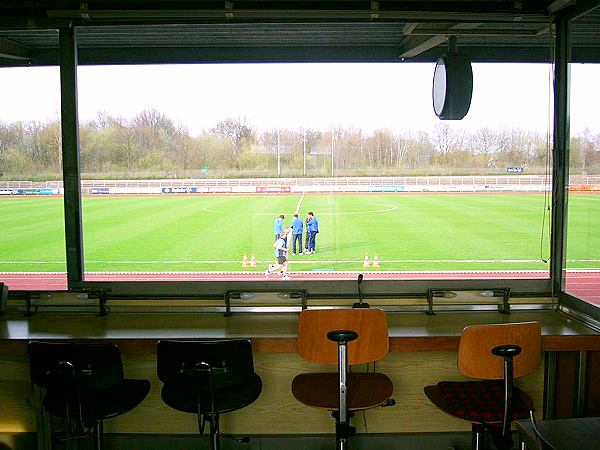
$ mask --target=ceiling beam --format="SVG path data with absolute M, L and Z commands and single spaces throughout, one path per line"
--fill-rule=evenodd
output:
M 526 12 L 520 11 L 508 12 L 491 10 L 483 12 L 466 9 L 459 11 L 447 11 L 415 10 L 409 11 L 376 9 L 377 2 L 373 2 L 372 9 L 274 9 L 242 9 L 234 5 L 230 8 L 216 9 L 169 9 L 165 8 L 105 10 L 95 9 L 71 10 L 47 10 L 47 16 L 51 19 L 70 20 L 80 22 L 132 23 L 141 21 L 174 22 L 231 21 L 247 21 L 260 22 L 283 21 L 371 21 L 432 22 L 459 22 L 534 23 L 547 22 L 549 15 L 545 12 Z
M 31 59 L 30 52 L 28 48 L 20 44 L 10 40 L 0 37 L 0 58 L 9 59 L 23 60 L 27 60 Z
M 554 14 L 563 9 L 576 3 L 576 0 L 556 0 L 549 5 L 548 5 L 547 9 L 550 14 Z
M 445 42 L 449 36 L 456 35 L 462 30 L 472 30 L 477 28 L 482 25 L 479 23 L 462 23 L 460 24 L 452 25 L 443 30 L 437 29 L 440 33 L 428 39 L 420 39 L 412 36 L 416 35 L 416 30 L 412 31 L 412 35 L 405 38 L 400 44 L 401 52 L 399 56 L 401 58 L 412 58 L 437 46 Z M 428 29 L 418 30 L 424 32 Z
M 535 30 L 530 29 L 526 30 L 506 29 L 460 29 L 462 30 L 455 29 L 450 32 L 446 29 L 442 29 L 438 28 L 434 29 L 415 30 L 411 32 L 411 36 L 434 36 L 438 35 L 449 36 L 508 36 L 531 37 L 539 36 L 548 32 L 550 27 L 546 26 Z

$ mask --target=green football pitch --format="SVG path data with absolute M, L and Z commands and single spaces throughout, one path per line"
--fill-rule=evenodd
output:
M 544 217 L 544 194 L 404 194 L 337 195 L 317 194 L 313 195 L 133 196 L 100 196 L 82 198 L 85 270 L 91 272 L 179 272 L 262 271 L 274 258 L 273 220 L 280 214 L 285 214 L 285 225 L 289 225 L 296 208 L 304 220 L 307 211 L 314 211 L 320 225 L 315 255 L 290 256 L 293 271 L 332 270 L 362 271 L 365 254 L 372 260 L 376 254 L 380 264 L 379 271 L 522 270 L 547 270 L 549 250 L 548 216 Z M 0 199 L 0 272 L 45 272 L 66 270 L 62 197 L 12 197 Z M 600 268 L 600 196 L 581 194 L 569 199 L 569 268 Z M 241 268 L 244 254 L 250 259 L 255 254 L 257 267 Z

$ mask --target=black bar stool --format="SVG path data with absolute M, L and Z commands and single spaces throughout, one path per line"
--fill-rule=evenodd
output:
M 199 433 L 203 434 L 207 422 L 209 426 L 210 448 L 216 450 L 220 449 L 220 439 L 219 418 L 220 414 L 240 409 L 254 402 L 260 395 L 262 388 L 262 380 L 254 371 L 252 348 L 249 340 L 232 340 L 200 341 L 159 341 L 157 347 L 157 370 L 159 379 L 164 383 L 161 393 L 163 401 L 173 409 L 197 415 Z M 240 440 L 247 443 L 247 437 Z
M 54 441 L 75 441 L 87 436 L 93 436 L 95 450 L 103 449 L 103 420 L 123 414 L 135 408 L 148 394 L 150 387 L 149 380 L 125 379 L 119 350 L 116 345 L 108 343 L 63 343 L 29 342 L 28 347 L 31 380 L 36 385 L 46 390 L 42 405 L 51 415 L 64 419 L 64 431 L 53 435 Z

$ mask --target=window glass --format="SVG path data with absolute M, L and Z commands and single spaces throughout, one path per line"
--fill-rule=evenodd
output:
M 303 224 L 302 245 L 290 241 L 289 270 L 297 280 L 367 271 L 384 278 L 455 277 L 548 277 L 547 193 L 550 182 L 548 169 L 549 67 L 545 65 L 505 64 L 475 64 L 473 101 L 470 112 L 463 121 L 439 121 L 433 111 L 431 93 L 434 64 L 232 64 L 214 65 L 79 67 L 79 79 L 86 280 L 107 279 L 264 279 L 265 269 L 275 262 L 275 220 L 284 214 L 283 227 L 290 227 L 295 212 Z M 319 225 L 314 252 L 306 250 L 307 214 L 312 211 Z
M 303 225 L 302 241 L 288 260 L 292 280 L 353 277 L 360 271 L 374 278 L 548 278 L 549 243 L 548 193 L 550 185 L 548 148 L 550 66 L 539 64 L 473 64 L 474 88 L 470 111 L 462 121 L 440 121 L 433 112 L 432 91 L 434 64 L 260 64 L 129 66 L 79 66 L 78 71 L 85 280 L 265 280 L 265 270 L 275 263 L 275 220 L 282 214 L 284 228 L 290 227 L 295 212 Z M 313 212 L 318 224 L 313 253 L 305 251 L 308 212 Z M 23 271 L 46 272 L 54 260 L 50 251 L 35 252 L 39 265 Z M 47 239 L 64 251 L 64 237 Z M 59 206 L 53 227 L 63 230 Z
M 570 119 L 571 135 L 569 169 L 567 243 L 565 285 L 565 291 L 595 305 L 600 305 L 600 294 L 597 287 L 600 281 L 600 126 L 595 109 L 600 102 L 600 93 L 595 87 L 600 76 L 600 64 L 571 64 L 571 90 L 572 100 L 570 110 Z
M 0 280 L 12 290 L 66 289 L 66 261 L 62 188 L 62 169 L 60 115 L 60 92 L 59 71 L 58 67 L 38 67 L 34 68 L 0 68 L 0 97 L 2 105 L 0 109 L 0 231 Z

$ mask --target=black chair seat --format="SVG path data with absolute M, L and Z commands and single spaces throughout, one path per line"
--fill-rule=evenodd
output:
M 339 377 L 337 373 L 308 373 L 297 375 L 292 381 L 292 393 L 297 400 L 306 405 L 333 411 L 339 409 Z M 386 375 L 378 373 L 347 373 L 348 397 L 348 410 L 353 411 L 368 409 L 383 404 L 391 397 L 393 390 L 393 385 L 391 381 Z
M 244 407 L 252 403 L 259 398 L 262 388 L 262 383 L 261 379 L 257 374 L 252 373 L 243 385 L 231 386 L 214 390 L 215 413 L 223 413 L 233 411 Z M 193 385 L 181 382 L 176 384 L 175 383 L 165 384 L 161 391 L 161 396 L 165 404 L 177 410 L 189 413 L 198 413 L 197 399 L 195 395 L 196 388 Z M 203 388 L 200 393 L 200 403 L 201 409 L 200 413 L 208 415 L 211 411 L 211 394 L 209 388 Z
M 139 405 L 149 392 L 151 383 L 147 380 L 129 379 L 124 379 L 122 382 L 107 389 L 94 390 L 89 392 L 80 392 L 83 418 L 86 421 L 102 420 L 117 416 L 129 411 Z M 66 418 L 65 397 L 62 393 L 49 392 L 45 397 L 43 402 L 45 407 L 50 414 L 59 417 Z
M 502 423 L 504 412 L 504 385 L 502 380 L 485 380 L 483 381 L 451 382 L 446 381 L 424 388 L 425 394 L 439 409 L 451 415 L 474 423 L 493 424 Z M 512 420 L 526 418 L 533 407 L 533 400 L 521 390 L 513 388 Z

